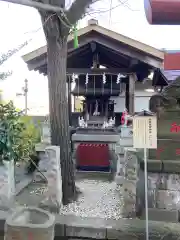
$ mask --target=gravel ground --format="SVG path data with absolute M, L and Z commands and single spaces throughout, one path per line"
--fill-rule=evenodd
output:
M 96 217 L 106 219 L 118 219 L 122 218 L 121 214 L 122 206 L 122 198 L 120 193 L 120 189 L 117 186 L 115 182 L 111 182 L 98 180 L 78 180 L 77 185 L 80 189 L 82 191 L 82 195 L 77 202 L 72 203 L 67 206 L 63 206 L 61 210 L 61 213 L 66 215 L 66 214 L 79 216 L 84 217 Z
M 120 191 L 115 182 L 111 182 L 104 179 L 100 180 L 100 179 L 95 180 L 89 179 L 84 179 L 80 178 L 76 183 L 82 192 L 80 196 L 78 201 L 72 203 L 67 206 L 62 206 L 61 211 L 60 211 L 62 215 L 73 215 L 83 217 L 97 217 L 105 219 L 119 219 L 123 217 L 121 217 L 122 203 L 122 199 Z M 37 206 L 45 197 L 46 187 L 42 184 L 33 183 L 23 190 L 16 198 L 18 204 L 22 205 Z

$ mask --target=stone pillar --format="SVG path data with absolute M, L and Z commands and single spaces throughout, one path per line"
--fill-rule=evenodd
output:
M 14 160 L 8 161 L 3 160 L 3 170 L 0 177 L 0 208 L 4 210 L 7 210 L 13 207 L 15 194 L 15 186 L 14 169 Z
M 124 176 L 125 174 L 123 185 L 123 196 L 124 202 L 123 213 L 124 217 L 135 217 L 136 215 L 136 186 L 138 178 L 138 165 L 136 153 L 136 149 L 130 148 L 125 148 L 124 161 Z
M 60 157 L 60 147 L 56 146 L 50 146 L 45 149 L 49 159 L 49 164 L 48 171 L 46 175 L 48 183 L 47 196 L 47 197 L 42 203 L 41 201 L 40 207 L 50 210 L 51 212 L 55 212 L 58 213 L 60 209 L 60 207 L 62 200 L 62 181 L 61 176 Z
M 116 184 L 121 186 L 122 188 L 125 178 L 125 160 L 124 156 L 123 156 L 118 153 L 117 169 L 116 176 L 115 175 L 115 180 Z

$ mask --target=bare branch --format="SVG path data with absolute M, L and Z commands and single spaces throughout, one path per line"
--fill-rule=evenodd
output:
M 1 1 L 13 3 L 27 6 L 36 8 L 40 10 L 46 11 L 59 12 L 63 12 L 63 9 L 61 7 L 55 6 L 48 4 L 46 4 L 30 0 L 0 0 Z
M 28 42 L 27 41 L 25 42 L 17 47 L 17 48 L 10 50 L 6 53 L 2 54 L 0 57 L 0 65 L 1 65 L 11 57 L 19 51 L 24 47 L 27 46 Z
M 0 72 L 0 80 L 4 80 L 8 77 L 12 75 L 12 72 L 8 71 L 9 72 Z
M 85 15 L 87 9 L 91 4 L 96 2 L 98 0 L 75 0 L 72 4 L 69 10 L 67 11 L 66 16 L 69 22 L 73 25 Z

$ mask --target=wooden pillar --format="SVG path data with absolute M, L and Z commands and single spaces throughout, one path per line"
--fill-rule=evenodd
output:
M 129 77 L 129 79 L 126 84 L 125 97 L 125 101 L 126 109 L 128 110 L 129 114 L 134 114 L 135 112 L 135 86 L 136 76 L 135 74 L 131 74 Z
M 125 107 L 128 111 L 129 113 L 129 79 L 128 79 L 125 86 Z M 124 110 L 123 109 L 123 111 L 124 111 Z
M 135 88 L 136 76 L 135 74 L 131 74 L 129 77 L 129 114 L 132 115 L 135 113 Z

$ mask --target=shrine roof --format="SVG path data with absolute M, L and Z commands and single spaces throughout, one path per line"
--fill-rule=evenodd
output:
M 155 68 L 162 68 L 164 59 L 164 52 L 133 39 L 130 38 L 98 25 L 98 24 L 90 20 L 91 21 L 87 27 L 79 29 L 77 32 L 77 35 L 79 39 L 79 47 L 76 49 L 74 49 L 73 44 L 74 35 L 69 35 L 68 40 L 68 59 L 67 68 L 89 68 L 92 63 L 92 44 L 96 45 L 98 50 L 100 53 L 100 60 L 105 61 L 99 64 L 107 67 L 118 68 L 127 68 L 133 64 L 138 62 L 143 64 L 150 69 Z M 29 70 L 37 70 L 46 75 L 47 73 L 47 45 L 40 48 L 23 56 L 22 58 L 28 65 Z M 83 60 L 79 60 L 83 58 Z

